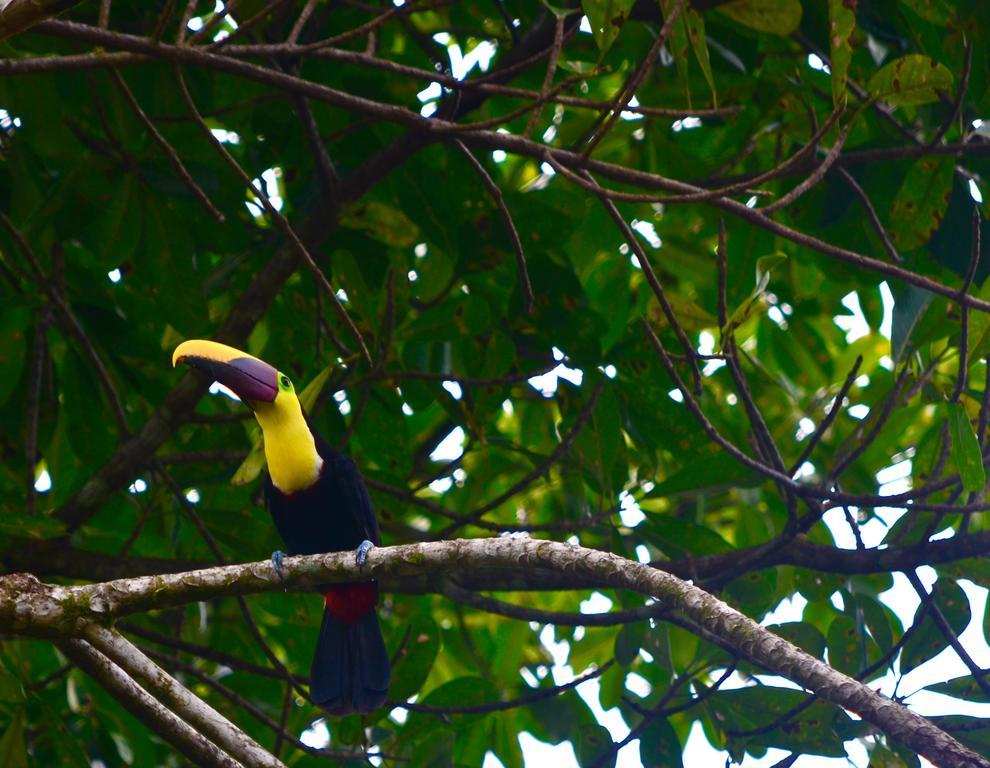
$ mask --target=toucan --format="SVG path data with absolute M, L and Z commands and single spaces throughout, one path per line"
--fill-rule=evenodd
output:
M 262 430 L 268 477 L 265 483 L 267 506 L 289 554 L 298 555 L 355 550 L 359 567 L 364 565 L 369 550 L 380 543 L 380 530 L 365 483 L 352 459 L 336 451 L 315 432 L 303 410 L 290 378 L 269 364 L 235 348 L 208 340 L 190 340 L 178 345 L 173 354 L 173 367 L 183 362 L 233 391 L 253 412 Z M 370 712 L 384 704 L 390 680 L 390 664 L 377 615 L 378 589 L 374 580 L 361 583 L 322 585 L 325 608 L 311 671 L 310 694 L 314 703 L 333 715 Z M 281 574 L 283 553 L 278 550 L 271 556 L 276 572 Z

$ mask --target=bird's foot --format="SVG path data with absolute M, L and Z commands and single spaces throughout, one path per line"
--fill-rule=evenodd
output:
M 281 580 L 284 578 L 283 561 L 286 555 L 286 554 L 278 549 L 271 554 L 271 561 L 277 577 Z
M 357 564 L 360 570 L 363 568 L 366 562 L 368 554 L 374 546 L 372 542 L 368 540 L 365 540 L 360 543 L 355 552 Z

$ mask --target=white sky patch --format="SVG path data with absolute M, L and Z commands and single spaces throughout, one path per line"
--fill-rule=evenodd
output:
M 627 121 L 635 121 L 644 119 L 644 115 L 641 113 L 627 110 L 623 110 L 620 114 L 620 119 Z M 633 107 L 639 107 L 640 103 L 634 94 L 628 103 L 628 106 Z
M 683 402 L 684 398 L 683 394 L 680 389 L 674 388 L 668 392 L 668 396 L 674 401 L 679 403 Z
M 122 279 L 122 271 L 118 268 L 114 268 L 107 273 L 107 276 L 110 281 L 115 284 L 120 282 Z
M 485 753 L 482 765 L 482 768 L 504 768 L 504 765 L 493 752 L 489 751 Z
M 892 331 L 892 324 L 893 312 L 895 301 L 887 281 L 882 281 L 879 286 L 883 310 L 883 314 L 879 332 L 885 338 L 890 340 Z M 859 380 L 857 378 L 857 385 Z
M 746 207 L 751 209 L 756 207 L 758 202 L 758 196 L 752 195 L 745 203 Z
M 798 423 L 798 428 L 795 433 L 795 439 L 800 442 L 807 438 L 814 433 L 816 426 L 813 420 L 807 417 L 802 417 Z
M 53 483 L 52 478 L 47 469 L 42 469 L 37 475 L 34 485 L 34 488 L 37 493 L 47 493 L 52 489 Z
M 442 382 L 442 388 L 448 392 L 454 400 L 459 400 L 462 398 L 463 394 L 461 386 L 457 381 L 447 380 Z
M 634 497 L 629 492 L 624 490 L 620 493 L 619 498 L 620 507 L 619 514 L 623 525 L 630 528 L 636 527 L 646 518 Z
M 442 94 L 443 90 L 440 83 L 433 81 L 424 89 L 416 94 L 420 102 L 429 102 L 439 98 Z
M 187 28 L 191 31 L 196 32 L 203 28 L 204 24 L 204 21 L 202 17 L 191 17 L 187 24 Z
M 308 746 L 319 749 L 324 749 L 329 746 L 331 739 L 331 735 L 325 720 L 321 718 L 313 722 L 299 737 L 301 742 Z
M 583 370 L 571 368 L 560 362 L 555 368 L 548 372 L 528 379 L 529 384 L 546 398 L 552 397 L 556 391 L 559 379 L 563 379 L 577 386 L 581 385 L 583 381 Z M 552 347 L 553 358 L 558 361 L 563 361 L 567 355 L 557 347 Z
M 607 613 L 612 607 L 613 601 L 605 595 L 596 591 L 591 594 L 588 598 L 580 603 L 580 612 L 584 614 L 598 614 Z
M 980 188 L 974 179 L 970 178 L 968 181 L 969 192 L 972 199 L 978 204 L 983 204 L 983 197 Z
M 626 677 L 625 684 L 625 688 L 639 697 L 644 699 L 649 696 L 652 691 L 652 686 L 645 678 L 635 672 L 631 672 Z
M 804 596 L 799 593 L 795 593 L 792 597 L 784 598 L 778 605 L 778 606 L 766 615 L 760 623 L 765 626 L 771 626 L 789 622 L 801 621 L 803 617 L 803 612 L 808 603 Z
M 579 26 L 579 31 L 586 34 L 592 34 L 593 32 L 590 22 L 587 16 L 582 16 Z
M 702 121 L 700 118 L 693 116 L 689 116 L 674 121 L 672 124 L 672 130 L 675 132 L 680 132 L 683 130 L 691 130 L 702 126 Z
M 697 350 L 700 355 L 712 355 L 715 350 L 715 338 L 709 331 L 700 331 L 698 338 L 698 345 Z M 706 361 L 702 372 L 702 376 L 710 376 L 721 368 L 725 366 L 726 362 L 720 359 L 714 359 Z
M 634 219 L 631 224 L 631 227 L 642 236 L 652 248 L 659 249 L 662 245 L 662 240 L 657 233 L 653 224 L 648 221 Z
M 259 194 L 263 193 L 268 198 L 271 205 L 276 211 L 281 211 L 284 201 L 280 194 L 279 183 L 282 173 L 281 167 L 272 167 L 263 172 L 260 178 L 252 180 L 252 186 Z M 249 200 L 245 202 L 251 215 L 258 219 L 264 211 L 262 204 Z M 261 188 L 264 183 L 264 189 Z
M 614 379 L 617 374 L 617 370 L 615 366 L 610 363 L 602 368 L 603 373 L 610 379 Z
M 21 119 L 18 117 L 11 116 L 9 112 L 5 109 L 0 108 L 0 129 L 7 131 L 12 127 L 17 128 L 21 127 L 22 123 Z
M 870 410 L 869 406 L 862 404 L 856 404 L 848 408 L 847 411 L 850 416 L 858 420 L 864 420 L 869 414 Z
M 404 415 L 411 416 L 415 413 L 411 406 L 407 403 L 403 401 L 401 408 Z
M 185 492 L 185 497 L 188 502 L 192 504 L 197 504 L 201 500 L 201 496 L 199 491 L 195 488 L 190 488 Z
M 831 594 L 829 599 L 834 608 L 838 611 L 843 611 L 845 607 L 844 599 L 842 594 L 838 590 Z
M 827 64 L 823 61 L 821 57 L 814 53 L 809 53 L 807 57 L 807 63 L 810 68 L 816 71 L 821 71 L 831 75 L 831 71 Z
M 414 270 L 409 270 L 407 274 L 407 279 L 408 277 L 409 282 L 416 282 L 418 279 L 418 273 Z
M 215 380 L 210 386 L 208 392 L 213 395 L 222 394 L 235 401 L 240 402 L 239 396 L 228 387 Z
M 834 316 L 833 320 L 838 327 L 846 332 L 846 342 L 850 344 L 861 338 L 869 335 L 870 329 L 860 304 L 858 294 L 854 291 L 847 294 L 842 298 L 841 303 L 852 314 Z
M 133 494 L 137 494 L 144 493 L 147 489 L 147 484 L 145 480 L 141 478 L 137 478 L 134 482 L 132 482 L 128 488 L 128 491 Z
M 446 462 L 453 461 L 459 458 L 463 453 L 465 437 L 465 433 L 462 427 L 458 426 L 453 429 L 436 447 L 430 455 L 430 460 L 436 462 Z
M 494 150 L 492 153 L 493 162 L 498 163 L 502 163 L 506 160 L 507 156 L 506 152 L 502 150 Z
M 442 477 L 444 478 L 439 478 L 430 483 L 428 487 L 434 492 L 441 495 L 450 490 L 453 486 L 454 480 L 450 477 Z
M 556 768 L 577 768 L 578 764 L 570 742 L 564 742 L 557 747 L 548 747 L 527 734 L 520 734 L 520 742 L 528 766 L 552 766 Z M 600 680 L 594 679 L 582 683 L 576 689 L 599 723 L 608 729 L 614 741 L 620 741 L 628 735 L 630 729 L 623 719 L 618 707 L 605 711 L 600 707 Z M 551 671 L 554 683 L 560 685 L 573 681 L 575 677 L 574 671 L 566 663 L 569 652 L 568 641 L 554 642 L 552 626 L 545 626 L 540 634 L 541 642 L 555 660 Z M 633 741 L 618 753 L 616 765 L 620 768 L 635 768 L 642 765 L 639 759 L 638 741 Z M 538 750 L 532 753 L 529 749 Z
M 514 414 L 514 407 L 510 399 L 505 399 L 502 404 L 502 409 L 506 416 L 511 416 Z
M 649 550 L 645 545 L 641 544 L 635 548 L 635 555 L 638 562 L 646 564 L 650 562 L 651 558 Z
M 229 131 L 222 128 L 215 128 L 210 130 L 212 134 L 219 142 L 234 145 L 239 145 L 240 141 L 239 134 L 233 131 Z
M 541 173 L 547 177 L 552 177 L 556 175 L 555 169 L 547 162 L 543 162 L 540 166 Z
M 347 416 L 351 411 L 351 404 L 350 404 L 345 390 L 339 390 L 334 392 L 333 399 L 337 403 L 338 409 L 342 416 Z

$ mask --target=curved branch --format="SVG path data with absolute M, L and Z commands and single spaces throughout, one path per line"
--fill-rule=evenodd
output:
M 664 572 L 609 553 L 556 542 L 504 537 L 492 539 L 457 540 L 372 549 L 364 568 L 359 568 L 351 552 L 288 558 L 284 563 L 285 577 L 280 581 L 269 561 L 76 587 L 45 585 L 28 575 L 16 574 L 0 579 L 0 629 L 24 635 L 62 637 L 82 632 L 89 621 L 105 622 L 118 616 L 209 599 L 320 584 L 431 573 L 453 575 L 486 567 L 541 568 L 573 576 L 597 579 L 614 588 L 629 589 L 655 597 L 770 670 L 861 716 L 894 738 L 941 765 L 951 768 L 990 768 L 990 762 L 965 747 L 924 718 L 814 658 L 701 589 Z

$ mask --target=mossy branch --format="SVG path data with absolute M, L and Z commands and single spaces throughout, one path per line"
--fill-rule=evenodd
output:
M 703 590 L 663 571 L 605 552 L 562 543 L 518 537 L 503 537 L 424 543 L 373 549 L 363 569 L 358 568 L 353 552 L 287 558 L 283 578 L 279 579 L 268 561 L 68 587 L 45 584 L 27 574 L 15 574 L 0 578 L 0 632 L 55 638 L 84 634 L 88 622 L 106 623 L 121 616 L 223 597 L 373 578 L 394 578 L 430 573 L 456 579 L 459 574 L 489 567 L 542 569 L 655 597 L 769 670 L 791 680 L 831 702 L 857 714 L 894 739 L 910 747 L 939 766 L 951 768 L 990 768 L 990 762 L 969 750 L 925 718 L 823 663 Z

